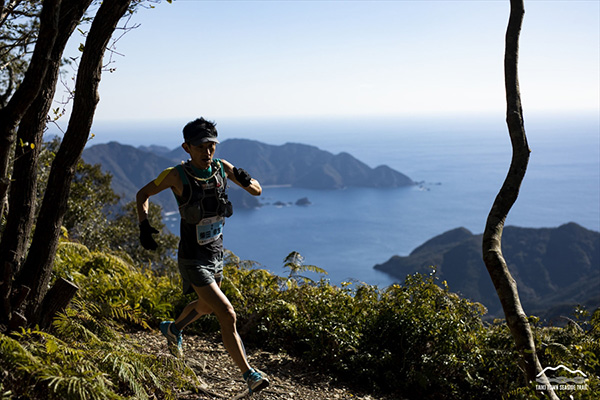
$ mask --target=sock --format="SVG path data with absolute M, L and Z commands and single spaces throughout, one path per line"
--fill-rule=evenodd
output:
M 254 372 L 254 370 L 255 369 L 251 368 L 249 370 L 244 373 L 243 374 L 243 379 L 246 380 L 247 380 L 247 379 L 252 372 Z
M 182 331 L 185 326 L 189 325 L 197 316 L 198 314 L 193 308 L 182 320 L 178 322 L 173 324 L 173 325 L 178 331 Z
M 181 332 L 177 327 L 175 323 L 171 323 L 173 324 L 170 324 L 170 329 L 173 334 L 177 336 L 181 334 Z

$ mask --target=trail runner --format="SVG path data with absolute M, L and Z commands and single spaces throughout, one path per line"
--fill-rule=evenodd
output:
M 226 218 L 232 215 L 232 206 L 227 197 L 226 189 L 228 179 L 256 197 L 263 193 L 259 182 L 242 169 L 234 166 L 226 160 L 214 158 L 218 135 L 214 122 L 200 118 L 188 123 L 183 130 L 184 142 L 181 147 L 192 157 L 186 162 L 166 170 L 138 191 L 136 199 L 140 231 L 140 240 L 143 247 L 154 251 L 158 246 L 152 235 L 159 232 L 150 225 L 148 218 L 148 199 L 168 188 L 172 191 L 178 203 L 181 217 L 178 256 L 178 264 L 182 279 L 184 294 L 196 292 L 198 298 L 187 305 L 175 321 L 163 321 L 159 328 L 166 338 L 171 353 L 178 357 L 183 357 L 182 332 L 184 328 L 204 315 L 214 313 L 219 322 L 224 346 L 241 372 L 250 393 L 257 392 L 268 386 L 270 382 L 264 374 L 249 365 L 242 341 L 236 329 L 236 314 L 230 302 L 221 290 L 223 267 L 223 226 Z

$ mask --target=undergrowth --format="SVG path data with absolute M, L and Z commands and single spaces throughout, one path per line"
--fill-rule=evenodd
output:
M 364 390 L 391 394 L 406 399 L 542 399 L 542 392 L 524 379 L 509 329 L 501 320 L 491 324 L 482 322 L 484 307 L 453 294 L 444 282 L 439 282 L 434 274 L 408 276 L 405 283 L 383 289 L 359 283 L 347 283 L 332 287 L 324 277 L 316 283 L 301 275 L 304 271 L 325 272 L 305 263 L 299 253 L 292 253 L 283 261 L 290 275 L 280 277 L 227 253 L 223 289 L 236 309 L 240 333 L 247 344 L 290 353 L 301 357 L 323 373 L 340 380 L 349 377 Z M 156 272 L 150 265 L 140 266 L 130 260 L 112 254 L 92 251 L 80 244 L 64 241 L 59 246 L 53 276 L 69 279 L 79 287 L 77 297 L 65 311 L 56 317 L 50 330 L 29 329 L 0 335 L 0 399 L 176 399 L 178 391 L 198 389 L 201 380 L 182 362 L 170 356 L 148 355 L 126 333 L 132 330 L 156 329 L 159 321 L 176 315 L 193 298 L 182 295 L 179 280 L 173 271 Z M 586 389 L 558 392 L 576 399 L 596 399 L 599 393 L 600 359 L 600 311 L 590 314 L 579 308 L 567 327 L 542 327 L 535 318 L 531 319 L 540 360 L 543 366 L 563 366 L 584 373 Z M 186 331 L 216 332 L 218 325 L 210 315 Z M 563 370 L 555 373 L 569 378 L 569 373 Z
M 132 329 L 150 329 L 150 325 L 173 311 L 168 298 L 177 292 L 176 283 L 145 268 L 136 268 L 126 261 L 113 255 L 91 251 L 79 244 L 65 241 L 60 244 L 55 263 L 54 275 L 72 280 L 79 288 L 77 297 L 65 311 L 57 316 L 49 330 L 29 329 L 0 336 L 0 367 L 5 372 L 1 383 L 2 399 L 148 399 L 152 398 L 175 399 L 178 392 L 184 389 L 193 390 L 200 382 L 193 371 L 182 362 L 172 357 L 148 355 L 141 351 L 140 345 L 128 338 L 126 331 Z

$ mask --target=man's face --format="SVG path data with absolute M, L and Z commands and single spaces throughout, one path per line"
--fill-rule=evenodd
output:
M 196 167 L 200 169 L 208 169 L 212 162 L 213 158 L 216 148 L 216 143 L 212 142 L 208 142 L 197 145 L 191 145 L 184 142 L 182 146 L 187 153 L 190 154 L 192 160 L 192 164 Z

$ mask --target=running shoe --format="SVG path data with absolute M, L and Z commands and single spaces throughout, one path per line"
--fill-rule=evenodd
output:
M 164 321 L 160 323 L 160 330 L 162 334 L 166 337 L 169 351 L 172 355 L 178 358 L 183 358 L 182 339 L 182 334 L 180 333 L 176 335 L 172 331 L 172 325 L 175 323 L 172 321 Z
M 250 369 L 249 371 L 244 374 L 244 378 L 248 386 L 250 393 L 254 393 L 259 391 L 265 388 L 269 385 L 269 381 L 263 373 L 259 371 L 254 369 Z

